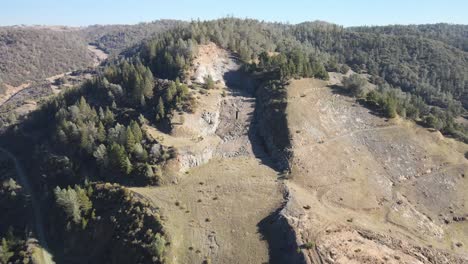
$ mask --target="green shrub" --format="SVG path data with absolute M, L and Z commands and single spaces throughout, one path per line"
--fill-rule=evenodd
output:
M 310 241 L 302 245 L 302 248 L 307 249 L 311 249 L 316 245 L 312 242 Z
M 205 84 L 205 88 L 209 90 L 215 88 L 215 83 L 211 75 L 209 75 L 204 78 Z
M 164 255 L 166 242 L 165 237 L 158 233 L 154 236 L 153 242 L 151 244 L 151 250 L 154 255 L 158 260 L 162 260 L 164 259 Z
M 357 74 L 354 74 L 349 77 L 344 77 L 343 80 L 343 84 L 344 88 L 350 92 L 353 96 L 360 97 L 364 96 L 365 91 L 364 88 L 367 83 L 367 80 L 363 77 Z

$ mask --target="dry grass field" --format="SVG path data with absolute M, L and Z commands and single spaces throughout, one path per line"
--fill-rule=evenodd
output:
M 298 231 L 302 243 L 311 242 L 316 246 L 309 253 L 311 261 L 319 259 L 328 263 L 382 263 L 389 259 L 396 263 L 427 263 L 431 255 L 422 253 L 425 249 L 415 249 L 412 244 L 422 245 L 431 249 L 438 249 L 462 256 L 467 260 L 468 222 L 452 220 L 466 217 L 468 196 L 467 187 L 468 162 L 463 155 L 468 149 L 467 145 L 444 137 L 438 132 L 432 132 L 402 119 L 387 120 L 374 114 L 351 99 L 333 91 L 324 80 L 303 79 L 292 81 L 288 89 L 288 106 L 287 111 L 288 125 L 292 135 L 293 150 L 292 171 L 288 185 L 291 199 L 288 204 L 292 224 Z M 398 247 L 379 238 L 367 238 L 359 234 L 362 230 L 404 242 Z M 456 260 L 443 261 L 445 257 L 441 256 L 442 263 L 451 263 Z

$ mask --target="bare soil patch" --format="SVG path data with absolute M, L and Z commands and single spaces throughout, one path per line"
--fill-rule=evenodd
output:
M 204 45 L 199 45 L 197 55 L 193 61 L 194 66 L 189 73 L 189 79 L 190 79 L 197 83 L 205 83 L 205 77 L 211 76 L 215 82 L 219 82 L 222 86 L 226 86 L 225 81 L 225 77 L 224 75 L 228 72 L 237 70 L 241 67 L 236 61 L 235 57 L 232 54 L 225 50 L 220 48 L 215 44 L 211 42 L 211 43 Z
M 88 45 L 87 47 L 90 52 L 91 52 L 93 60 L 93 66 L 95 67 L 99 66 L 101 62 L 102 62 L 108 58 L 108 54 L 96 46 L 92 45 Z

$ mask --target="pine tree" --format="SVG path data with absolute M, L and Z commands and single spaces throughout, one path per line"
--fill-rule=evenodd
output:
M 145 67 L 145 70 L 143 74 L 143 95 L 147 98 L 151 98 L 153 97 L 154 79 L 153 75 L 149 68 Z
M 130 175 L 131 171 L 132 173 L 133 168 L 132 164 L 129 158 L 127 156 L 121 165 L 121 169 L 123 173 L 124 171 L 125 175 Z
M 110 125 L 114 123 L 115 119 L 113 112 L 107 107 L 106 108 L 105 113 L 105 117 L 103 121 L 104 121 L 105 125 L 109 126 Z
M 56 203 L 63 209 L 67 216 L 67 217 L 72 219 L 74 223 L 79 223 L 81 219 L 81 213 L 79 200 L 76 191 L 72 189 L 65 189 L 67 188 L 61 189 L 61 188 L 57 186 L 54 191 L 56 198 Z
M 115 169 L 121 173 L 125 175 L 129 175 L 131 173 L 132 169 L 132 165 L 125 151 L 125 148 L 119 144 L 115 143 L 113 143 L 109 151 L 109 160 L 111 163 L 110 165 Z
M 130 126 L 126 128 L 126 147 L 128 152 L 131 153 L 133 152 L 136 141 L 135 137 Z
M 85 213 L 86 215 L 92 208 L 92 203 L 87 194 L 85 189 L 81 188 L 80 186 L 76 185 L 75 188 L 74 188 L 77 194 L 77 197 L 81 211 Z
M 82 96 L 81 95 L 80 100 L 78 106 L 80 110 L 80 112 L 82 115 L 86 115 L 90 109 L 89 105 L 87 104 L 86 99 Z
M 102 107 L 99 107 L 98 111 L 98 115 L 100 120 L 104 120 L 105 119 L 105 115 L 104 111 Z
M 10 251 L 10 249 L 7 240 L 4 238 L 2 238 L 2 242 L 0 254 L 0 262 L 3 263 L 8 263 L 8 261 L 14 254 L 14 252 Z
M 130 86 L 131 91 L 131 95 L 133 102 L 139 102 L 141 97 L 143 96 L 143 81 L 141 75 L 136 72 L 135 71 L 133 78 L 133 83 L 131 87 Z
M 99 142 L 104 142 L 106 139 L 106 132 L 103 124 L 100 120 L 98 124 L 96 139 L 97 138 Z
M 96 159 L 97 163 L 102 167 L 107 167 L 109 161 L 108 159 L 108 155 L 106 146 L 102 144 L 100 144 L 93 153 L 93 155 Z
M 88 153 L 92 153 L 93 145 L 94 143 L 91 137 L 86 129 L 82 129 L 80 137 L 80 147 L 86 151 Z
M 146 161 L 148 158 L 148 154 L 147 152 L 140 143 L 136 143 L 133 148 L 133 153 L 135 158 L 140 161 Z
M 145 165 L 144 174 L 147 179 L 152 179 L 154 177 L 154 173 L 153 170 L 149 164 L 145 163 Z
M 165 116 L 165 110 L 163 101 L 161 97 L 159 97 L 158 103 L 156 107 L 156 120 L 158 121 L 164 118 Z
M 134 136 L 136 142 L 141 142 L 142 138 L 143 140 L 143 135 L 142 131 L 140 127 L 136 121 L 132 120 L 130 123 L 130 126 Z
M 176 86 L 174 82 L 171 82 L 168 87 L 165 94 L 165 100 L 169 105 L 173 100 L 173 99 L 176 94 L 177 90 Z

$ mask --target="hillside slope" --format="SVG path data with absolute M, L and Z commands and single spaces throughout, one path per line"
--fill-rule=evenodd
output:
M 378 263 L 388 261 L 392 263 L 466 263 L 468 259 L 467 244 L 468 222 L 466 222 L 467 186 L 468 162 L 463 155 L 468 149 L 467 145 L 444 137 L 437 132 L 430 132 L 404 120 L 386 120 L 370 112 L 348 97 L 340 94 L 328 87 L 331 83 L 312 79 L 292 80 L 288 88 L 288 104 L 287 111 L 288 127 L 292 133 L 292 148 L 291 173 L 287 182 L 290 194 L 290 199 L 284 213 L 297 233 L 299 241 L 315 245 L 308 251 L 309 261 L 316 263 L 319 259 L 324 263 Z M 340 80 L 340 74 L 336 74 L 332 80 Z
M 25 82 L 38 80 L 62 73 L 85 68 L 92 65 L 92 56 L 88 49 L 86 40 L 77 34 L 77 29 L 70 28 L 14 27 L 0 27 L 0 82 L 14 86 L 17 86 Z

